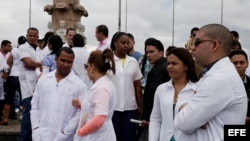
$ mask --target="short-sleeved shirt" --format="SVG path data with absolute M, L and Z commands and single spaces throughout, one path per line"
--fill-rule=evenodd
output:
M 37 79 L 37 77 L 34 69 L 28 69 L 24 66 L 23 62 L 19 67 L 19 78 L 21 90 L 22 95 L 22 99 L 24 99 L 32 96 L 34 91 Z M 36 62 L 38 61 L 36 49 L 34 49 L 27 41 L 25 44 L 21 45 L 20 46 L 18 50 L 19 51 L 18 54 L 20 60 L 22 61 L 23 58 L 28 57 L 32 60 Z
M 115 110 L 120 111 L 130 110 L 134 110 L 138 108 L 136 100 L 136 97 L 134 85 L 134 81 L 139 80 L 142 78 L 142 74 L 140 70 L 139 65 L 135 58 L 134 58 L 127 55 L 126 56 L 124 67 L 120 59 L 116 56 L 115 55 L 114 61 L 115 59 L 116 72 L 114 76 L 113 75 L 112 80 L 117 90 L 117 105 Z

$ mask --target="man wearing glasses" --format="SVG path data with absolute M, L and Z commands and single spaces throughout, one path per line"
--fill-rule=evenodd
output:
M 224 125 L 244 125 L 245 123 L 247 108 L 247 97 L 243 83 L 239 75 L 228 57 L 233 40 L 230 31 L 222 25 L 218 24 L 210 24 L 202 27 L 197 31 L 192 48 L 192 54 L 196 62 L 204 68 L 202 77 L 200 79 L 196 94 L 192 98 L 189 103 L 187 103 L 181 106 L 179 114 L 177 114 L 174 122 L 177 129 L 181 130 L 184 134 L 196 132 L 197 138 L 198 141 L 224 141 Z

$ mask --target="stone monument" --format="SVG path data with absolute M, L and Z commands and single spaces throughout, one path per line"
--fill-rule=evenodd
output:
M 66 24 L 64 20 L 60 20 L 59 23 L 59 27 L 56 31 L 56 34 L 60 36 L 63 42 L 67 41 L 66 40 L 65 38 L 67 29 L 65 27 Z
M 60 22 L 61 20 L 65 21 L 65 29 L 72 28 L 76 28 L 76 23 L 80 22 L 82 16 L 87 17 L 88 17 L 88 13 L 86 9 L 81 5 L 79 4 L 79 0 L 53 0 L 53 5 L 47 5 L 44 7 L 44 11 L 45 11 L 50 15 L 52 16 L 52 21 L 51 19 L 52 25 L 54 30 L 52 31 L 57 31 L 60 27 Z
M 54 27 L 52 21 L 49 21 L 47 26 L 50 32 L 54 32 Z
M 84 36 L 85 26 L 80 23 L 82 22 L 76 22 L 75 29 L 76 29 L 76 33 L 81 34 L 83 36 Z

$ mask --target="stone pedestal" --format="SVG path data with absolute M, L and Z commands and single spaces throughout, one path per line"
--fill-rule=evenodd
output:
M 75 28 L 76 30 L 76 23 L 81 21 L 81 17 L 83 16 L 86 17 L 88 16 L 88 12 L 87 11 L 83 6 L 79 4 L 79 0 L 53 0 L 53 5 L 47 5 L 44 7 L 44 11 L 45 11 L 50 15 L 52 16 L 52 20 L 48 22 L 52 22 L 52 26 L 49 27 L 53 27 L 54 31 L 57 31 L 60 27 L 60 20 L 66 21 L 65 22 L 65 29 L 70 28 Z

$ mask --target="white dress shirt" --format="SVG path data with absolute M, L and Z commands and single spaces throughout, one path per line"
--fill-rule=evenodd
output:
M 190 81 L 189 81 L 183 89 L 179 92 L 178 97 L 177 103 L 176 103 L 174 111 L 173 112 L 174 96 L 175 91 L 174 89 L 172 80 L 169 81 L 164 83 L 158 86 L 156 90 L 154 99 L 154 103 L 150 118 L 149 131 L 149 141 L 169 141 L 173 135 L 176 140 L 177 141 L 196 141 L 195 139 L 195 135 L 186 135 L 179 130 L 177 130 L 174 126 L 174 115 L 178 114 L 178 110 L 183 103 L 187 103 L 190 99 L 192 96 L 196 94 L 196 84 Z
M 71 101 L 75 99 L 83 100 L 84 95 L 87 93 L 87 89 L 84 83 L 75 75 L 73 71 L 72 71 L 64 78 L 58 82 L 57 81 L 55 75 L 56 69 L 55 71 L 48 73 L 44 75 L 38 80 L 33 97 L 31 103 L 31 121 L 33 130 L 32 135 L 33 140 L 38 141 L 72 141 L 78 125 L 80 116 L 80 109 L 76 107 L 72 106 Z
M 21 90 L 22 98 L 23 99 L 27 98 L 32 96 L 33 94 L 37 79 L 37 76 L 34 69 L 28 69 L 25 67 L 23 61 L 22 63 L 19 67 L 19 78 Z M 20 60 L 21 60 L 26 57 L 28 57 L 35 62 L 39 62 L 37 55 L 36 49 L 34 49 L 27 41 L 26 43 L 19 46 L 18 51 L 18 55 Z
M 243 83 L 234 66 L 231 62 L 228 57 L 225 57 L 216 62 L 204 76 L 200 80 L 197 85 L 197 92 L 183 109 L 176 115 L 175 120 L 175 127 L 185 133 L 192 133 L 196 132 L 198 141 L 224 141 L 224 125 L 238 124 L 245 124 L 245 121 L 247 109 L 247 97 L 245 89 Z M 198 133 L 197 130 L 205 123 L 207 127 L 203 131 Z
M 90 55 L 90 52 L 85 49 L 87 48 L 83 47 L 73 47 L 72 49 L 75 55 L 74 63 L 73 64 L 72 68 L 76 75 L 86 84 L 88 90 L 92 85 L 93 83 L 89 78 L 87 74 L 87 72 L 84 66 L 84 64 L 87 64 L 89 55 Z
M 115 64 L 116 68 L 116 72 L 114 76 L 112 77 L 112 81 L 114 84 L 117 90 L 117 105 L 115 109 L 115 110 L 120 111 L 132 110 L 136 110 L 138 107 L 136 100 L 136 96 L 135 92 L 134 83 L 135 80 L 140 80 L 142 77 L 141 71 L 140 70 L 139 65 L 136 59 L 127 55 L 126 54 L 126 59 L 124 65 L 124 67 L 120 59 L 116 56 L 114 56 Z

